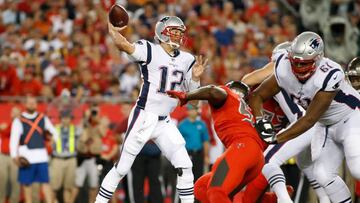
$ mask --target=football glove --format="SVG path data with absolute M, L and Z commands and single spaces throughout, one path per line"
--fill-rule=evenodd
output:
M 180 106 L 181 106 L 185 105 L 188 101 L 186 97 L 186 92 L 177 91 L 171 90 L 165 92 L 169 95 L 169 96 L 173 98 L 177 98 L 180 102 Z
M 259 135 L 266 143 L 271 144 L 275 144 L 277 143 L 276 139 L 276 135 L 271 122 L 263 118 L 257 118 L 256 120 L 255 127 Z

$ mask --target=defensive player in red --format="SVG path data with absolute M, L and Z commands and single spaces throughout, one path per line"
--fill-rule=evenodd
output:
M 230 203 L 233 196 L 260 173 L 264 163 L 263 151 L 266 145 L 258 135 L 264 133 L 271 133 L 272 129 L 259 129 L 259 134 L 253 125 L 256 125 L 251 110 L 244 101 L 244 97 L 248 93 L 249 89 L 244 83 L 237 81 L 233 81 L 223 86 L 206 86 L 187 93 L 176 91 L 167 91 L 167 94 L 180 100 L 180 105 L 184 105 L 191 100 L 207 100 L 211 108 L 211 112 L 214 123 L 215 131 L 224 145 L 226 150 L 216 161 L 211 171 L 200 178 L 195 184 L 194 192 L 197 199 L 204 203 Z

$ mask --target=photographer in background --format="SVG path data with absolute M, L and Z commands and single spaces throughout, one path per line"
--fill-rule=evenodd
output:
M 99 111 L 97 107 L 91 107 L 90 111 L 86 112 L 87 116 L 85 115 L 86 120 L 83 131 L 77 142 L 77 149 L 78 153 L 77 160 L 77 165 L 75 183 L 76 187 L 73 193 L 73 200 L 75 200 L 80 188 L 84 186 L 85 179 L 88 178 L 89 188 L 89 202 L 93 203 L 95 200 L 98 184 L 99 186 L 99 176 L 97 167 L 96 160 L 100 155 L 102 151 L 102 138 L 105 133 L 103 129 L 102 130 L 100 126 L 100 122 Z

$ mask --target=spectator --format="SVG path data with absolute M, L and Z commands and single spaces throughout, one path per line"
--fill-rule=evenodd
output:
M 330 58 L 343 65 L 345 65 L 353 58 L 357 55 L 359 47 L 358 47 L 357 43 L 355 43 L 358 39 L 360 35 L 359 29 L 351 26 L 350 22 L 344 17 L 337 16 L 335 17 L 331 17 L 324 25 L 322 30 L 324 35 L 324 43 L 326 43 L 325 50 L 325 55 Z
M 307 29 L 312 30 L 318 31 L 319 27 L 325 23 L 329 16 L 330 12 L 330 4 L 328 0 L 320 0 L 316 1 L 310 0 L 304 0 L 300 1 L 300 14 L 303 26 Z
M 100 121 L 99 110 L 93 106 L 90 111 L 82 133 L 78 140 L 77 145 L 78 156 L 77 157 L 77 162 L 76 177 L 75 181 L 76 187 L 73 194 L 73 200 L 75 199 L 78 193 L 80 188 L 84 186 L 85 179 L 88 178 L 89 186 L 89 203 L 95 202 L 96 195 L 99 182 L 99 176 L 97 167 L 96 158 L 100 156 L 102 148 L 102 138 L 104 134 L 103 130 L 101 130 L 99 123 Z
M 102 149 L 100 158 L 100 162 L 102 166 L 102 168 L 100 176 L 100 182 L 101 182 L 107 173 L 109 171 L 110 171 L 117 159 L 119 150 L 119 143 L 114 134 L 110 128 L 110 122 L 108 118 L 104 117 L 103 117 L 100 122 L 100 127 L 105 133 L 105 134 L 102 138 Z
M 9 180 L 11 189 L 10 199 L 9 197 L 10 202 L 14 202 L 15 203 L 19 202 L 19 190 L 20 188 L 18 182 L 17 184 L 18 166 L 13 161 L 10 156 L 10 143 L 11 125 L 7 123 L 1 123 L 0 126 L 0 162 L 2 166 L 0 168 L 0 177 L 2 177 L 0 180 L 0 202 L 6 202 L 7 194 L 8 196 L 7 189 L 7 184 Z M 20 114 L 20 109 L 13 107 L 11 111 L 11 119 L 19 118 Z
M 15 68 L 8 63 L 9 61 L 9 57 L 4 55 L 0 57 L 0 96 L 10 96 L 15 94 L 18 86 L 19 81 Z
M 220 20 L 219 18 L 219 25 L 218 29 L 214 32 L 214 36 L 219 44 L 221 46 L 225 46 L 225 47 L 230 45 L 233 43 L 233 39 L 235 35 L 235 33 L 232 29 L 227 27 L 226 23 L 223 23 L 227 21 L 226 20 L 225 18 L 221 18 Z
M 198 118 L 198 108 L 188 103 L 187 108 L 188 117 L 182 121 L 178 126 L 180 132 L 183 136 L 186 142 L 185 146 L 192 160 L 193 164 L 194 182 L 203 174 L 204 170 L 204 166 L 208 167 L 209 163 L 209 139 L 208 130 L 204 122 Z
M 76 159 L 76 143 L 79 133 L 78 129 L 72 122 L 72 118 L 71 111 L 62 111 L 61 114 L 61 124 L 56 125 L 56 129 L 59 135 L 59 138 L 56 143 L 53 144 L 53 149 L 52 153 L 53 157 L 50 167 L 50 173 L 51 177 L 50 181 L 52 188 L 54 192 L 54 200 L 60 201 L 56 197 L 61 188 L 63 188 L 63 199 L 64 203 L 72 203 L 72 193 L 74 190 L 75 183 Z
M 119 82 L 120 80 L 120 90 L 123 95 L 124 96 L 128 98 L 135 87 L 137 87 L 140 81 L 140 77 L 138 69 L 136 66 L 136 64 L 131 63 L 126 66 L 124 70 L 124 74 L 123 72 L 120 76 Z
M 25 105 L 26 110 L 21 114 L 21 118 L 14 118 L 11 128 L 10 149 L 10 153 L 16 164 L 20 167 L 18 176 L 18 180 L 24 187 L 25 203 L 32 203 L 32 184 L 36 182 L 40 182 L 46 203 L 52 203 L 52 192 L 49 184 L 48 155 L 45 145 L 45 132 L 47 131 L 51 133 L 55 141 L 57 141 L 58 137 L 57 131 L 49 119 L 43 114 L 37 112 L 37 102 L 35 98 L 30 96 L 26 98 Z
M 23 95 L 40 96 L 42 93 L 43 89 L 43 85 L 41 82 L 34 78 L 34 68 L 31 66 L 25 68 L 24 79 L 20 81 L 19 90 L 18 95 Z

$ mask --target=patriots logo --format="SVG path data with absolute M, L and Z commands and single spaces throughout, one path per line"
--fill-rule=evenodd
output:
M 166 16 L 167 17 L 164 17 L 159 21 L 163 23 L 167 21 L 170 17 Z
M 320 43 L 320 39 L 316 38 L 314 38 L 310 40 L 310 47 L 314 49 L 317 49 L 319 47 Z

